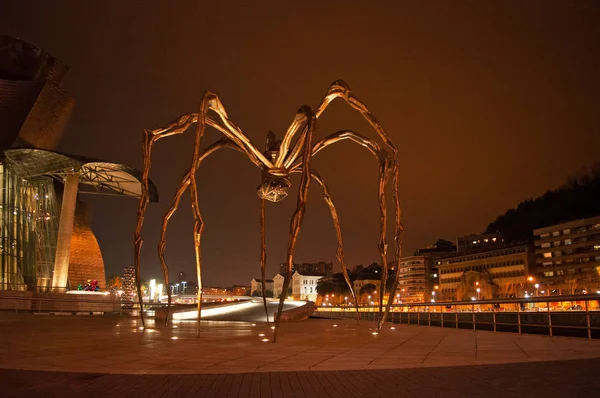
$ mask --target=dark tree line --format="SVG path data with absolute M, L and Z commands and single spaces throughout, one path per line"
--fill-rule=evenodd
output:
M 548 191 L 541 196 L 534 199 L 529 199 L 522 202 L 515 208 L 510 209 L 487 226 L 486 233 L 501 232 L 506 242 L 525 241 L 531 242 L 533 239 L 532 230 L 578 219 L 600 215 L 600 163 L 596 163 L 589 171 L 570 178 L 564 185 L 557 189 Z

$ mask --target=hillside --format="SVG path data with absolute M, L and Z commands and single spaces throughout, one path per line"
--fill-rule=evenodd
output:
M 532 230 L 538 228 L 582 218 L 600 215 L 600 163 L 597 163 L 591 170 L 569 179 L 564 185 L 557 189 L 548 191 L 541 196 L 534 199 L 529 199 L 522 202 L 515 208 L 510 209 L 489 224 L 485 232 L 489 233 L 498 231 L 502 233 L 506 242 L 532 240 Z

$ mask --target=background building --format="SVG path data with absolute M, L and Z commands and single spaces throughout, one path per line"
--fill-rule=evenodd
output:
M 600 216 L 544 227 L 533 231 L 535 250 L 535 266 L 531 272 L 538 282 L 550 290 L 558 290 L 565 294 L 583 293 L 585 289 L 598 289 L 600 285 Z
M 262 283 L 263 283 L 262 279 L 257 278 L 253 278 L 251 281 L 250 292 L 252 296 L 262 296 Z M 274 281 L 271 279 L 267 279 L 266 281 L 265 279 L 265 287 L 266 291 L 270 291 L 272 296 L 273 289 L 273 285 Z M 266 297 L 269 297 L 268 293 Z
M 433 265 L 432 257 L 427 256 L 412 256 L 401 259 L 400 265 L 399 282 L 397 292 L 401 296 L 398 296 L 403 303 L 418 302 L 424 302 L 429 301 L 435 297 L 432 293 L 437 285 L 437 269 Z
M 496 247 L 500 247 L 504 242 L 500 233 L 490 233 L 488 234 L 476 234 L 457 237 L 457 244 L 456 244 L 458 252 L 467 252 L 465 251 L 488 249 Z
M 294 272 L 307 273 L 316 273 L 324 275 L 332 273 L 333 267 L 333 263 L 329 262 L 317 262 L 315 263 L 311 263 L 293 264 L 292 271 L 292 275 Z M 280 274 L 285 276 L 287 269 L 287 264 L 281 262 L 280 267 Z
M 318 282 L 324 275 L 320 273 L 305 273 L 295 272 L 292 277 L 292 295 L 294 299 L 303 300 L 307 300 L 315 302 L 317 301 L 317 286 Z
M 246 296 L 250 295 L 250 286 L 240 285 L 233 285 L 231 291 L 232 289 L 232 295 L 235 296 Z
M 528 245 L 516 245 L 478 252 L 462 253 L 438 260 L 437 265 L 439 275 L 440 299 L 445 301 L 452 300 L 469 300 L 473 298 L 489 299 L 496 297 L 516 296 L 525 286 L 529 268 L 534 264 L 533 251 Z
M 285 280 L 284 276 L 280 274 L 278 274 L 274 276 L 273 281 L 273 297 L 277 298 L 281 296 L 283 289 L 284 280 Z

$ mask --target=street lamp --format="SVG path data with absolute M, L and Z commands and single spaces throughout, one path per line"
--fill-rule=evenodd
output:
M 481 289 L 479 288 L 476 289 L 477 293 L 477 300 L 481 299 L 480 298 L 480 293 Z
M 539 296 L 539 285 L 540 287 L 539 283 L 537 283 L 533 286 L 536 288 L 536 296 Z

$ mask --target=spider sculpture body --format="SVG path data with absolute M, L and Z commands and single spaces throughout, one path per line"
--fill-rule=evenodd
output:
M 319 184 L 332 217 L 338 242 L 337 255 L 345 279 L 350 289 L 358 316 L 358 302 L 345 263 L 341 230 L 336 209 L 327 186 L 319 174 L 310 167 L 312 157 L 331 144 L 343 140 L 350 140 L 368 149 L 379 162 L 379 185 L 380 231 L 379 250 L 382 266 L 382 277 L 379 289 L 379 312 L 378 331 L 383 326 L 391 305 L 398 282 L 398 268 L 401 251 L 401 216 L 398 195 L 398 150 L 381 125 L 362 102 L 355 97 L 344 81 L 336 81 L 331 86 L 315 111 L 305 104 L 301 107 L 280 142 L 271 131 L 267 136 L 266 149 L 263 153 L 257 149 L 239 127 L 230 120 L 218 96 L 208 91 L 203 94 L 198 113 L 185 114 L 162 128 L 143 131 L 144 168 L 142 179 L 142 192 L 138 209 L 138 217 L 134 240 L 134 264 L 139 301 L 142 306 L 140 278 L 140 252 L 142 244 L 141 230 L 148 201 L 148 180 L 151 164 L 151 153 L 154 142 L 169 136 L 184 133 L 191 125 L 196 124 L 192 165 L 182 178 L 170 208 L 163 218 L 160 243 L 158 251 L 166 286 L 169 285 L 168 267 L 164 255 L 166 247 L 166 233 L 169 221 L 177 209 L 182 195 L 190 188 L 194 218 L 194 241 L 198 286 L 198 336 L 199 331 L 202 297 L 202 276 L 201 241 L 204 225 L 198 202 L 198 186 L 196 180 L 196 172 L 204 159 L 219 149 L 229 147 L 245 154 L 251 162 L 262 170 L 262 178 L 257 190 L 260 200 L 261 264 L 261 278 L 265 279 L 266 256 L 265 235 L 265 201 L 279 202 L 288 195 L 287 190 L 291 187 L 290 174 L 300 173 L 301 177 L 296 209 L 291 220 L 286 262 L 287 268 L 282 292 L 287 292 L 291 278 L 294 252 L 306 208 L 309 187 L 312 179 Z M 319 116 L 335 98 L 342 98 L 353 108 L 359 111 L 376 131 L 383 142 L 383 146 L 373 140 L 349 130 L 338 131 L 313 144 L 313 136 Z M 387 213 L 385 191 L 391 173 L 395 214 L 395 253 L 392 267 L 395 273 L 385 309 L 383 307 L 388 272 L 386 231 Z M 201 142 L 207 125 L 222 133 L 225 137 L 201 151 Z M 282 293 L 275 322 L 274 342 L 276 341 L 285 295 Z M 267 313 L 264 282 L 262 288 L 264 308 Z M 171 291 L 167 288 L 169 307 L 171 303 Z M 140 311 L 142 323 L 144 327 L 143 311 Z

